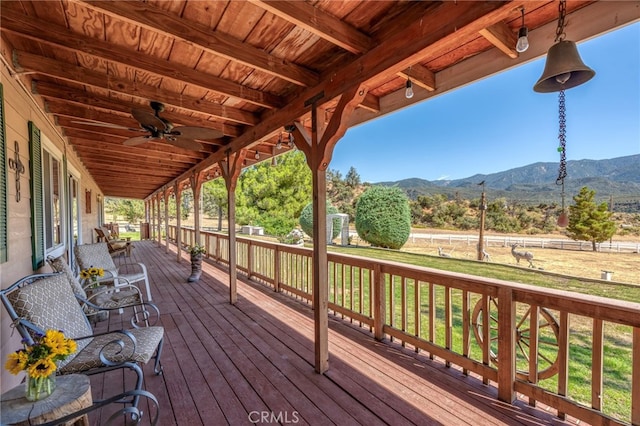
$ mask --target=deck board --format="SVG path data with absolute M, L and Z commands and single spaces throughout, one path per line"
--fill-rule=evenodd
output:
M 460 370 L 393 343 L 375 341 L 369 331 L 330 315 L 329 328 L 329 371 L 322 375 L 314 373 L 313 316 L 309 305 L 239 277 L 237 303 L 230 306 L 226 271 L 205 262 L 200 282 L 186 283 L 191 269 L 186 255 L 178 264 L 175 251 L 167 252 L 153 241 L 135 242 L 132 258 L 120 257 L 115 260 L 125 272 L 135 262 L 142 262 L 148 267 L 154 301 L 161 310 L 161 324 L 165 329 L 165 341 L 162 359 L 165 374 L 155 377 L 152 364 L 145 366 L 145 388 L 157 397 L 161 407 L 159 424 L 188 426 L 228 424 L 235 425 L 252 424 L 263 412 L 275 416 L 268 419 L 272 422 L 319 425 L 376 425 L 380 424 L 461 425 L 539 425 L 568 424 L 541 409 L 533 408 L 520 401 L 511 406 L 497 401 L 495 388 L 486 386 L 476 377 L 464 376 Z M 94 397 L 112 394 L 133 383 L 133 373 L 114 371 L 91 378 Z M 111 315 L 109 320 L 97 325 L 96 330 L 115 329 L 126 326 L 120 315 Z M 100 424 L 107 416 L 92 416 L 92 424 Z

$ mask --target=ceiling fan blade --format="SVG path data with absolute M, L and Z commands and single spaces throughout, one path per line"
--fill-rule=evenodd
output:
M 132 115 L 143 127 L 148 128 L 154 128 L 164 132 L 167 128 L 167 124 L 161 119 L 152 113 L 144 110 L 136 109 L 132 109 Z
M 147 142 L 152 141 L 160 140 L 160 138 L 153 137 L 153 136 L 148 135 L 146 136 L 140 136 L 128 139 L 123 142 L 123 145 L 128 146 L 135 146 L 140 145 Z
M 94 121 L 80 121 L 74 120 L 71 122 L 75 123 L 85 125 L 101 127 L 117 129 L 125 130 L 138 131 L 144 131 L 143 129 L 139 129 L 139 128 L 136 129 L 123 126 L 114 124 L 98 122 Z
M 192 126 L 180 126 L 173 129 L 171 133 L 174 137 L 178 138 L 199 139 L 207 140 L 208 139 L 216 139 L 222 137 L 223 133 L 217 130 L 208 128 Z
M 181 137 L 177 138 L 168 135 L 165 139 L 166 142 L 177 147 L 190 150 L 198 151 L 203 149 L 203 146 L 195 140 Z

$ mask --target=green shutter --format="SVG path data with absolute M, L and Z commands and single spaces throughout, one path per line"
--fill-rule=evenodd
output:
M 6 152 L 5 124 L 4 117 L 4 110 L 3 87 L 0 83 L 0 168 L 0 263 L 6 262 L 8 258 L 8 242 L 7 227 L 8 217 L 7 194 L 7 175 Z
M 30 171 L 31 175 L 30 184 L 31 193 L 32 241 L 32 265 L 34 271 L 38 269 L 44 265 L 44 258 L 45 254 L 44 243 L 43 185 L 42 170 L 42 155 L 40 131 L 33 122 L 29 121 L 30 149 Z

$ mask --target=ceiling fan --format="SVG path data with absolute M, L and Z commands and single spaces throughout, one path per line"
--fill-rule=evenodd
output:
M 132 109 L 132 115 L 140 124 L 141 128 L 129 128 L 113 124 L 93 122 L 79 122 L 83 124 L 145 132 L 150 133 L 147 135 L 134 137 L 124 141 L 123 144 L 127 146 L 135 146 L 152 141 L 165 141 L 170 144 L 182 148 L 192 150 L 200 150 L 204 147 L 195 139 L 214 139 L 222 137 L 223 133 L 217 130 L 203 127 L 191 126 L 182 126 L 174 127 L 172 123 L 158 114 L 165 110 L 164 104 L 155 101 L 151 101 L 150 106 L 153 112 L 141 109 Z

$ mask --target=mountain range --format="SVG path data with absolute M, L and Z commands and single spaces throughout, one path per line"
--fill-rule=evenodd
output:
M 444 194 L 448 196 L 470 199 L 478 198 L 482 190 L 481 186 L 483 181 L 487 197 L 496 198 L 502 197 L 528 204 L 561 202 L 561 186 L 556 184 L 559 163 L 538 162 L 529 165 L 491 174 L 477 174 L 466 178 L 451 180 L 439 180 L 431 181 L 418 178 L 412 178 L 391 182 L 380 182 L 375 185 L 396 186 L 406 191 L 410 198 L 414 199 L 421 195 Z M 564 182 L 566 202 L 570 203 L 573 196 L 577 194 L 582 187 L 586 186 L 596 191 L 597 202 L 614 201 L 615 211 L 640 211 L 640 154 L 634 155 L 602 160 L 569 160 L 566 167 L 567 175 Z M 630 204 L 631 210 L 624 207 Z

